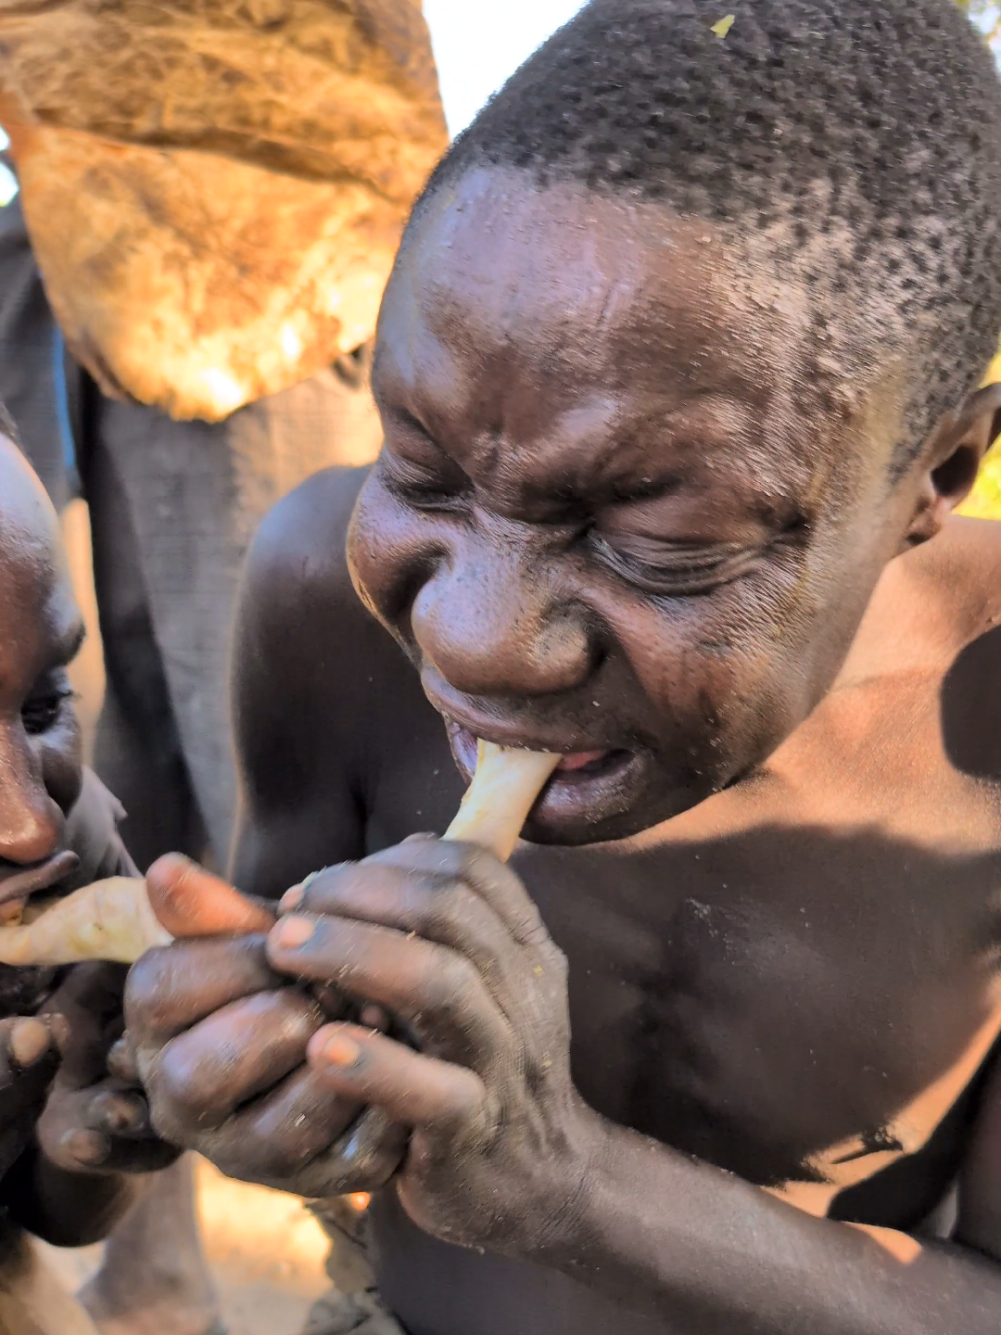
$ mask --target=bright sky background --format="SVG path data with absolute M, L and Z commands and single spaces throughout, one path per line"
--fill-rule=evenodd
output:
M 582 0 L 424 0 L 424 14 L 430 28 L 448 127 L 453 136 L 465 127 L 484 103 L 546 38 L 582 8 Z

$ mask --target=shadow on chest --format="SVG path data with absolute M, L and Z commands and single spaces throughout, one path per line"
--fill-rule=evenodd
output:
M 852 1136 L 876 1138 L 897 1110 L 946 1070 L 982 1021 L 999 927 L 993 893 L 1001 880 L 1001 860 L 995 854 L 942 856 L 866 830 L 847 833 L 775 827 L 693 847 L 673 845 L 603 862 L 596 854 L 548 855 L 523 869 L 558 941 L 570 958 L 574 1076 L 584 1096 L 604 1114 L 753 1181 L 773 1184 L 803 1174 L 807 1158 Z

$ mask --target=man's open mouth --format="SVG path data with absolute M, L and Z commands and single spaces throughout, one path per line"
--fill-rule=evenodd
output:
M 646 770 L 646 759 L 640 752 L 624 748 L 599 748 L 566 753 L 543 790 L 530 819 L 530 823 L 553 828 L 601 821 L 628 808 Z M 446 716 L 445 721 L 453 755 L 461 772 L 469 780 L 476 769 L 477 735 L 469 728 Z M 516 741 L 484 730 L 482 739 L 539 751 L 556 749 L 551 742 Z
M 50 891 L 74 872 L 79 864 L 79 858 L 72 851 L 63 851 L 32 867 L 20 869 L 0 870 L 0 925 L 15 925 L 21 921 L 30 898 L 44 891 Z

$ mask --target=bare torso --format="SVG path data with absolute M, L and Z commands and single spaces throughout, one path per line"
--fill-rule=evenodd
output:
M 759 773 L 627 843 L 576 849 L 523 846 L 512 861 L 569 961 L 574 1077 L 584 1098 L 603 1115 L 784 1194 L 811 1211 L 912 1232 L 966 1171 L 1001 1014 L 996 958 L 999 930 L 995 891 L 1001 877 L 1001 731 L 995 726 L 1001 615 L 1001 528 L 956 520 L 940 539 L 889 567 L 834 690 Z M 340 553 L 358 475 L 327 473 L 309 482 L 269 519 L 250 578 L 259 609 L 243 622 L 240 729 L 251 783 L 235 880 L 245 889 L 275 895 L 316 867 L 392 844 L 416 830 L 444 830 L 462 791 L 442 727 L 399 649 L 353 597 Z M 386 1192 L 375 1210 L 385 1294 L 412 1335 L 584 1334 L 621 1331 L 623 1313 L 561 1275 L 447 1246 L 420 1233 Z M 630 1331 L 664 1330 L 630 1315 Z

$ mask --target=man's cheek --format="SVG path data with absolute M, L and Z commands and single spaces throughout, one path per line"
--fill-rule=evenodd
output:
M 380 486 L 371 482 L 363 491 L 350 527 L 347 545 L 348 566 L 354 586 L 364 604 L 390 630 L 396 631 L 405 620 L 417 590 L 428 577 L 441 553 L 441 545 L 431 542 L 432 522 L 421 523 L 411 510 L 397 501 Z
M 68 814 L 80 795 L 82 783 L 82 744 L 79 726 L 75 718 L 59 724 L 46 735 L 41 751 L 41 763 L 44 786 L 49 795 L 64 814 Z

